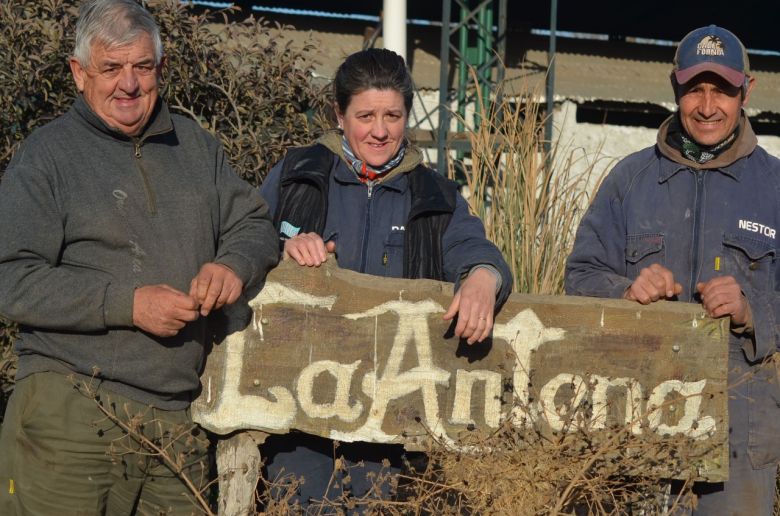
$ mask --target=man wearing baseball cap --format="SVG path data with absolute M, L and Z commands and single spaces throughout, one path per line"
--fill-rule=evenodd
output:
M 566 292 L 575 295 L 622 298 L 644 304 L 665 300 L 698 303 L 712 317 L 730 317 L 729 356 L 729 481 L 694 485 L 696 514 L 772 514 L 777 464 L 780 453 L 780 388 L 773 358 L 780 344 L 780 262 L 777 255 L 780 224 L 780 161 L 761 148 L 743 110 L 754 86 L 744 45 L 728 30 L 712 25 L 691 31 L 679 44 L 674 58 L 671 81 L 678 109 L 659 128 L 657 143 L 622 160 L 608 175 L 579 227 L 574 248 L 567 262 Z

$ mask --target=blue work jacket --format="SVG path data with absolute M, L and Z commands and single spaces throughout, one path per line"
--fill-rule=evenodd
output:
M 728 152 L 736 159 L 728 164 L 697 165 L 682 158 L 665 143 L 665 124 L 659 132 L 658 144 L 631 155 L 620 162 L 605 179 L 579 227 L 574 248 L 567 261 L 566 292 L 575 295 L 620 298 L 642 269 L 656 262 L 670 270 L 683 289 L 678 301 L 701 303 L 695 285 L 718 276 L 732 275 L 740 285 L 752 309 L 754 335 L 730 333 L 730 360 L 741 360 L 756 369 L 756 381 L 749 382 L 750 422 L 731 422 L 750 425 L 749 451 L 754 468 L 777 461 L 780 447 L 780 392 L 774 367 L 759 367 L 760 363 L 778 351 L 780 311 L 780 268 L 777 263 L 778 235 L 780 228 L 780 161 L 758 146 L 749 123 L 743 114 L 738 140 Z
M 412 202 L 408 176 L 411 172 L 398 174 L 371 187 L 359 181 L 356 175 L 342 159 L 334 159 L 329 179 L 328 204 L 323 240 L 335 242 L 337 262 L 340 267 L 377 276 L 403 278 L 404 233 Z M 442 238 L 444 280 L 458 284 L 476 264 L 487 264 L 495 268 L 501 276 L 501 284 L 497 297 L 497 306 L 501 305 L 511 293 L 512 277 L 509 268 L 499 250 L 485 237 L 484 226 L 479 218 L 470 214 L 467 202 L 458 193 L 455 209 Z M 279 207 L 279 183 L 284 159 L 271 170 L 261 186 L 261 193 L 269 206 L 271 213 L 276 213 Z

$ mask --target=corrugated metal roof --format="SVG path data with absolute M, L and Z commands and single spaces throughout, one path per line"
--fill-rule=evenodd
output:
M 599 100 L 663 106 L 670 110 L 674 109 L 674 100 L 669 79 L 674 48 L 618 42 L 559 40 L 559 51 L 556 55 L 555 88 L 556 100 L 593 101 Z M 510 94 L 535 90 L 543 97 L 547 65 L 546 38 L 527 35 L 507 42 L 507 56 L 506 85 Z M 318 63 L 315 68 L 318 76 L 329 79 L 346 56 L 362 48 L 364 37 L 358 24 L 344 22 L 336 25 L 323 24 L 328 30 L 286 30 L 279 36 L 300 42 L 311 37 L 317 42 Z M 414 27 L 409 33 L 409 62 L 417 88 L 439 90 L 439 29 Z M 780 114 L 780 57 L 751 56 L 752 69 L 757 82 L 747 107 L 750 114 L 765 112 Z M 454 82 L 456 74 L 451 71 L 450 76 Z M 382 46 L 381 36 L 375 46 Z

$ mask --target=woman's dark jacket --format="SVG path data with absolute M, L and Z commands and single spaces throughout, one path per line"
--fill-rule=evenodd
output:
M 314 232 L 320 234 L 324 240 L 336 242 L 336 256 L 340 267 L 384 277 L 428 278 L 457 283 L 476 265 L 486 264 L 495 268 L 501 276 L 501 286 L 497 295 L 497 307 L 505 301 L 511 290 L 512 280 L 511 273 L 499 250 L 485 238 L 484 227 L 478 218 L 470 214 L 466 201 L 458 194 L 456 184 L 420 164 L 419 151 L 411 147 L 400 167 L 409 170 L 394 175 L 370 188 L 361 182 L 342 158 L 332 149 L 337 148 L 333 141 L 326 141 L 327 145 L 318 144 L 290 150 L 285 158 L 272 169 L 262 186 L 262 193 L 275 217 L 275 224 L 282 240 L 299 233 Z

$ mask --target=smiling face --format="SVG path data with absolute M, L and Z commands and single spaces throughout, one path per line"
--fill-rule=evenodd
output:
M 368 89 L 352 96 L 346 110 L 342 113 L 337 109 L 337 118 L 352 151 L 358 159 L 375 168 L 381 167 L 396 155 L 403 141 L 408 116 L 401 93 L 395 90 Z
M 149 34 L 143 33 L 140 37 L 128 45 L 108 48 L 100 42 L 92 43 L 89 66 L 84 66 L 74 58 L 70 58 L 70 67 L 78 89 L 91 109 L 107 124 L 129 136 L 136 136 L 142 132 L 152 114 L 159 92 L 159 81 L 161 66 L 156 63 L 153 43 Z
M 742 106 L 747 103 L 748 98 L 753 86 L 754 79 L 750 78 L 744 100 L 742 98 L 741 88 L 734 86 L 717 74 L 711 72 L 707 72 L 696 76 L 687 83 L 679 86 L 679 96 L 678 100 L 681 123 L 688 134 L 700 145 L 709 146 L 715 145 L 726 139 L 736 128 L 739 122 Z

